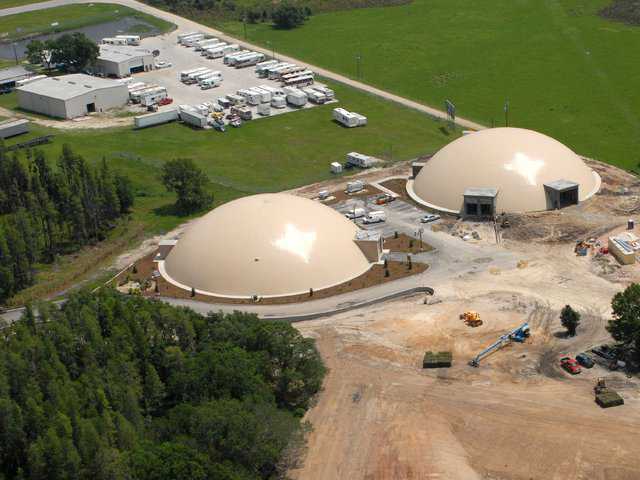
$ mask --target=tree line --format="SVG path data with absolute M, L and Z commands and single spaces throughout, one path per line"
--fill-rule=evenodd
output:
M 59 67 L 66 71 L 79 72 L 92 65 L 94 65 L 99 55 L 99 47 L 90 39 L 80 32 L 70 34 L 64 34 L 59 37 L 50 39 L 44 41 L 38 40 L 34 40 L 28 43 L 26 47 L 26 56 L 30 63 L 36 64 L 40 64 L 50 70 L 54 67 Z
M 70 253 L 86 245 L 95 243 L 104 239 L 109 230 L 115 226 L 117 219 L 128 212 L 134 201 L 132 186 L 126 177 L 113 173 L 105 160 L 96 168 L 91 166 L 82 158 L 65 145 L 54 169 L 42 151 L 28 151 L 24 159 L 18 154 L 8 155 L 0 150 L 0 302 L 4 302 L 17 292 L 33 283 L 35 265 L 39 263 L 51 263 L 57 255 Z
M 51 305 L 40 305 L 38 319 L 30 308 L 19 322 L 1 332 L 0 350 L 0 479 L 43 479 L 240 480 L 277 478 L 286 467 L 287 452 L 303 443 L 301 417 L 320 386 L 325 370 L 312 339 L 304 339 L 289 323 L 258 320 L 255 315 L 241 313 L 200 315 L 190 310 L 105 289 L 94 295 L 84 291 L 71 296 L 61 309 Z

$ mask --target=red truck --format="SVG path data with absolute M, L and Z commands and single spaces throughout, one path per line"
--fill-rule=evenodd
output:
M 568 357 L 562 357 L 560 360 L 561 367 L 571 374 L 574 375 L 581 373 L 581 368 L 576 360 L 572 358 Z

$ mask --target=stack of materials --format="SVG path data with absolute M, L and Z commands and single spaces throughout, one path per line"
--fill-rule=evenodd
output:
M 452 363 L 452 353 L 448 351 L 441 352 L 437 352 L 427 351 L 424 356 L 423 363 L 423 368 L 446 368 L 451 367 Z
M 615 236 L 609 237 L 608 242 L 608 251 L 622 264 L 631 264 L 635 263 L 637 254 L 640 249 L 640 241 L 634 233 L 627 231 Z

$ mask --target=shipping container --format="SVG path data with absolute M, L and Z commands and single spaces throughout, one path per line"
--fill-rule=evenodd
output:
M 205 128 L 207 125 L 207 117 L 195 111 L 183 110 L 180 113 L 180 117 L 182 121 L 198 128 Z
M 177 120 L 179 118 L 178 111 L 176 108 L 134 117 L 134 122 L 135 128 L 143 128 L 151 126 L 158 125 L 166 123 Z

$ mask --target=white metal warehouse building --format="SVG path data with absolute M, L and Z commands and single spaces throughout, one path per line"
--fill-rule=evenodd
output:
M 111 77 L 123 78 L 135 73 L 146 72 L 154 69 L 154 58 L 151 51 L 143 48 L 128 46 L 119 46 L 103 44 L 100 47 L 100 53 L 96 62 L 95 68 L 96 72 L 101 73 L 106 76 Z
M 72 74 L 56 77 L 51 77 L 27 84 L 16 89 L 20 108 L 54 117 L 69 119 L 86 115 L 94 112 L 103 112 L 110 109 L 121 107 L 127 104 L 129 96 L 128 90 L 125 84 L 112 80 L 95 77 L 83 74 Z

